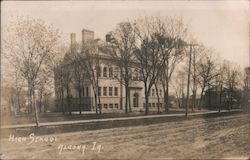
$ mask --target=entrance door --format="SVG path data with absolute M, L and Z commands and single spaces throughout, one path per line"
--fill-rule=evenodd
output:
M 134 93 L 133 98 L 133 107 L 139 107 L 139 94 L 138 93 Z

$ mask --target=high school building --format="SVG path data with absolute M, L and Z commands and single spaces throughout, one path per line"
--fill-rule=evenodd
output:
M 99 65 L 100 67 L 98 72 L 99 76 L 99 81 L 98 94 L 100 97 L 102 111 L 109 110 L 125 110 L 125 87 L 118 78 L 120 74 L 118 66 L 114 65 L 112 57 L 100 50 L 98 51 Z M 81 107 L 81 110 L 89 111 L 91 110 L 95 110 L 95 105 L 93 88 L 89 79 L 86 78 L 83 83 L 81 94 L 79 94 L 77 88 L 73 86 L 73 82 L 70 83 L 68 92 L 70 99 L 70 104 L 72 109 L 76 111 Z M 144 85 L 141 76 L 136 68 L 132 68 L 132 81 L 129 86 L 129 104 L 133 111 L 143 111 L 145 108 Z M 153 86 L 150 92 L 149 101 L 149 110 L 157 110 L 158 104 L 160 108 L 163 109 L 163 90 L 161 85 L 157 85 L 158 93 L 160 99 L 159 104 L 155 86 Z M 62 95 L 60 93 L 59 88 L 59 79 L 55 76 L 55 84 L 56 102 L 58 110 L 62 110 L 61 109 L 62 104 L 60 99 Z M 94 40 L 94 32 L 84 29 L 82 31 L 82 44 L 90 40 Z M 74 50 L 74 45 L 76 42 L 76 36 L 73 32 L 70 37 L 71 37 L 71 52 L 75 51 Z M 68 91 L 64 90 L 64 104 L 65 108 L 68 108 L 66 99 L 67 93 Z M 81 106 L 79 104 L 79 96 L 81 96 L 82 102 Z

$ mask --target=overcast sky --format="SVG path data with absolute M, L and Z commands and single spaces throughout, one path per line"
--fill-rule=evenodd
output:
M 244 67 L 249 66 L 249 1 L 207 1 L 203 2 L 199 1 L 181 1 L 177 2 L 169 1 L 122 1 L 118 2 L 110 1 L 98 1 L 94 2 L 90 1 L 55 1 L 51 2 L 47 1 L 40 2 L 30 1 L 25 1 L 17 2 L 12 1 L 8 2 L 4 1 L 1 7 L 1 21 L 2 26 L 8 23 L 12 16 L 20 15 L 24 16 L 28 15 L 34 18 L 40 18 L 58 28 L 66 35 L 68 35 L 73 32 L 77 34 L 77 39 L 80 40 L 81 36 L 81 31 L 83 28 L 95 31 L 95 37 L 103 39 L 106 33 L 111 30 L 114 29 L 116 24 L 122 21 L 131 20 L 140 16 L 148 15 L 165 16 L 173 16 L 182 17 L 185 23 L 189 25 L 190 30 L 195 37 L 209 47 L 213 47 L 219 53 L 221 57 L 237 63 Z

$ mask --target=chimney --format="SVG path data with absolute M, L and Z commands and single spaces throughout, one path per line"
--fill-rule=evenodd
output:
M 105 38 L 106 36 L 106 42 L 111 42 L 111 34 L 109 33 L 107 34 L 106 34 Z
M 88 41 L 93 41 L 94 39 L 94 32 L 89 30 L 83 29 L 82 32 L 82 42 L 83 44 L 87 42 Z
M 71 42 L 70 47 L 71 53 L 74 53 L 76 50 L 76 34 L 75 33 L 71 33 L 70 36 Z

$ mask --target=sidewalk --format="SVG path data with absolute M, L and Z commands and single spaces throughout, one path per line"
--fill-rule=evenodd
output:
M 186 115 L 182 113 L 178 113 L 180 114 L 169 114 L 157 115 L 153 115 L 129 117 L 110 118 L 100 119 L 82 120 L 61 121 L 57 122 L 45 122 L 39 123 L 41 127 L 44 126 L 54 126 L 65 125 L 76 124 L 93 123 L 98 122 L 117 121 L 127 120 L 146 119 L 163 117 L 181 117 Z M 28 124 L 10 125 L 5 125 L 1 126 L 1 129 L 13 129 L 31 127 L 36 127 L 36 124 L 34 123 L 30 123 Z M 208 112 L 194 113 L 189 113 L 188 116 L 203 115 L 218 113 L 218 111 L 206 111 Z M 231 110 L 231 112 L 242 111 L 241 109 L 233 109 L 235 110 Z M 229 112 L 228 110 L 224 110 L 220 112 L 222 113 Z

